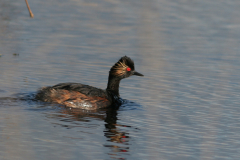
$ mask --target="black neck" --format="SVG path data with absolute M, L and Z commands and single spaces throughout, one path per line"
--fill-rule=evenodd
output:
M 111 75 L 109 75 L 107 89 L 108 90 L 112 92 L 117 96 L 119 96 L 119 87 L 120 81 L 121 79 L 114 77 Z

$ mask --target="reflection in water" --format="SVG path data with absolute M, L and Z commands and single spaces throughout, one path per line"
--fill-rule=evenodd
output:
M 105 145 L 103 146 L 108 147 L 112 149 L 112 153 L 108 153 L 112 156 L 118 156 L 117 153 L 122 152 L 128 152 L 129 148 L 129 139 L 128 133 L 121 131 L 118 127 L 118 126 L 125 127 L 127 126 L 122 125 L 118 125 L 117 122 L 117 110 L 113 109 L 111 109 L 107 111 L 106 114 L 107 115 L 105 121 L 106 122 L 105 126 L 106 130 L 104 132 L 104 136 L 107 137 L 108 141 L 113 142 L 115 142 L 111 145 Z M 129 125 L 128 127 L 130 127 Z M 120 144 L 122 145 L 119 145 Z
M 93 119 L 102 121 L 106 122 L 105 125 L 103 132 L 107 142 L 102 146 L 104 146 L 111 149 L 111 150 L 108 154 L 113 158 L 122 159 L 121 154 L 129 151 L 129 142 L 130 138 L 128 133 L 125 131 L 123 131 L 119 128 L 124 127 L 132 127 L 125 125 L 121 125 L 117 123 L 118 117 L 117 118 L 119 106 L 116 108 L 111 108 L 95 110 L 96 111 L 78 109 L 72 108 L 73 109 L 68 108 L 64 108 L 59 111 L 60 114 L 52 114 L 48 115 L 48 118 L 55 118 L 60 119 L 61 122 L 56 123 L 56 124 L 66 128 L 69 129 L 76 127 L 85 127 L 81 126 L 82 121 L 83 122 L 89 122 L 93 120 Z M 72 139 L 76 139 L 78 138 L 73 137 L 72 138 Z M 64 124 L 60 123 L 64 121 Z M 78 122 L 80 121 L 80 125 Z M 69 123 L 69 125 L 67 124 L 65 123 Z

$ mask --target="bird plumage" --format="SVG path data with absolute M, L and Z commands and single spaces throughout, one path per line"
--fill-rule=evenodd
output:
M 53 86 L 41 88 L 36 95 L 36 99 L 46 102 L 55 103 L 61 104 L 67 107 L 87 109 L 91 110 L 99 108 L 103 108 L 108 107 L 117 103 L 120 96 L 119 93 L 119 86 L 121 79 L 126 78 L 132 75 L 144 76 L 136 71 L 135 72 L 134 63 L 129 57 L 125 56 L 120 58 L 118 62 L 113 65 L 109 72 L 109 76 L 108 83 L 106 90 L 101 89 L 79 83 L 61 83 Z

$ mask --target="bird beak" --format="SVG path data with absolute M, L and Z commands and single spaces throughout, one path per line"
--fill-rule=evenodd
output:
M 144 76 L 144 75 L 135 71 L 134 71 L 133 75 L 140 76 Z

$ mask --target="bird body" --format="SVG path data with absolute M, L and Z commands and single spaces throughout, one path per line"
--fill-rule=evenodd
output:
M 78 108 L 84 109 L 91 110 L 108 107 L 117 103 L 120 97 L 119 92 L 119 86 L 121 79 L 126 78 L 132 75 L 143 76 L 143 75 L 135 71 L 134 67 L 134 63 L 128 56 L 124 56 L 111 68 L 109 72 L 108 85 L 105 90 L 86 85 L 79 83 L 62 83 L 52 86 L 48 87 L 44 87 L 38 91 L 37 96 L 36 94 L 36 99 L 46 102 L 55 103 L 61 104 L 67 107 Z

